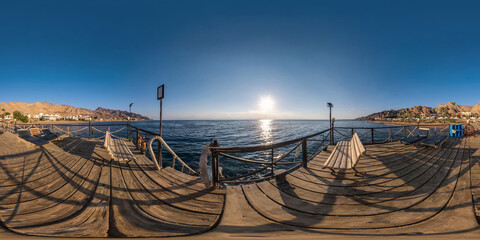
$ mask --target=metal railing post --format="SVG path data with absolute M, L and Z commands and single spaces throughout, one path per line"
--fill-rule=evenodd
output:
M 374 130 L 375 129 L 371 128 L 371 144 L 374 144 Z
M 130 119 L 129 117 L 127 124 L 127 139 L 131 140 L 130 135 Z
M 213 151 L 212 158 L 212 184 L 214 188 L 217 188 L 218 180 L 217 176 L 218 174 L 218 168 L 217 170 L 218 162 L 218 153 L 215 151 Z
M 352 139 L 354 135 L 354 128 L 352 128 L 351 131 Z
M 274 149 L 272 146 L 271 153 L 271 173 L 273 177 L 274 174 Z
M 307 143 L 306 139 L 303 139 L 302 142 L 302 163 L 304 168 L 307 168 Z
M 330 127 L 330 145 L 334 145 L 333 133 L 334 133 L 333 127 L 330 125 L 331 129 Z
M 91 139 L 91 120 L 89 120 L 89 133 L 88 136 L 89 134 L 89 139 Z
M 211 166 L 212 170 L 212 184 L 214 188 L 216 188 L 218 187 L 219 177 L 219 153 L 215 150 L 211 150 L 212 162 Z M 213 144 L 212 142 L 211 145 L 213 147 L 218 147 L 219 145 L 217 141 L 218 140 L 213 140 Z
M 14 133 L 17 133 L 17 123 L 15 118 L 14 125 Z
M 392 128 L 390 128 L 389 131 L 389 137 L 391 143 L 393 140 L 392 132 Z
M 137 127 L 136 132 L 136 145 L 135 143 L 136 147 L 137 151 L 139 148 L 138 144 L 139 146 L 139 130 Z
M 331 126 L 331 132 L 330 141 L 330 145 L 334 145 L 334 129 L 335 131 L 334 126 L 334 121 L 332 121 Z
M 162 154 L 162 144 L 159 140 L 158 145 L 157 153 L 158 159 L 157 157 L 158 161 L 158 163 L 163 169 L 163 166 L 162 161 L 163 163 Z

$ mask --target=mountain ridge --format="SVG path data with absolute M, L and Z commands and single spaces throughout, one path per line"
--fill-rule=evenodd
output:
M 464 113 L 470 113 L 471 117 L 472 116 L 480 117 L 480 103 L 472 106 L 459 105 L 454 102 L 449 102 L 445 104 L 440 104 L 436 107 L 416 106 L 409 108 L 405 108 L 394 110 L 386 110 L 368 115 L 363 117 L 357 118 L 357 120 L 371 120 L 377 118 L 401 118 L 414 117 L 414 118 L 435 116 L 442 117 L 449 117 L 461 115 L 469 115 Z
M 80 115 L 93 117 L 95 119 L 126 119 L 130 117 L 137 120 L 149 120 L 151 119 L 140 114 L 127 112 L 127 111 L 108 109 L 107 108 L 99 107 L 95 110 L 84 108 L 78 108 L 71 106 L 63 104 L 55 104 L 47 102 L 24 103 L 22 102 L 0 102 L 0 110 L 5 108 L 5 112 L 13 113 L 15 111 L 19 111 L 23 114 L 30 114 L 31 116 L 42 113 L 45 114 L 57 114 L 63 117 L 70 116 L 76 116 Z M 0 111 L 0 115 L 4 113 Z

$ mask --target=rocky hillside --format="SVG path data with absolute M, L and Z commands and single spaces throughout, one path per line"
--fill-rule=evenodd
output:
M 125 118 L 131 117 L 132 119 L 143 120 L 150 120 L 150 119 L 142 115 L 134 113 L 130 113 L 126 111 L 117 110 L 107 109 L 100 107 L 95 110 L 95 114 L 96 114 L 100 116 L 105 116 L 108 118 L 122 118 L 127 119 Z
M 435 108 L 423 106 L 414 106 L 414 107 L 395 110 L 388 110 L 376 113 L 374 113 L 364 117 L 358 118 L 360 120 L 371 120 L 377 118 L 395 118 L 418 117 L 441 116 L 446 117 L 462 115 L 462 113 L 469 112 L 474 116 L 480 116 L 480 103 L 473 106 L 467 106 L 459 105 L 454 102 L 449 102 L 446 104 L 441 104 Z
M 130 113 L 126 111 L 106 109 L 100 107 L 95 110 L 92 110 L 84 108 L 78 108 L 66 105 L 56 105 L 51 103 L 45 102 L 28 103 L 16 102 L 7 102 L 9 103 L 0 102 L 0 110 L 5 109 L 5 112 L 13 113 L 15 111 L 19 111 L 24 114 L 28 114 L 33 115 L 42 113 L 45 114 L 57 114 L 63 117 L 68 116 L 76 116 L 81 115 L 86 116 L 90 116 L 97 119 L 102 119 L 106 120 L 111 119 L 125 119 L 129 116 L 137 120 L 149 120 L 149 118 L 135 113 Z M 0 115 L 4 112 L 0 111 Z

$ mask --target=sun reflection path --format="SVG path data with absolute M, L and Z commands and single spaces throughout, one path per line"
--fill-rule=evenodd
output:
M 261 131 L 261 136 L 262 138 L 265 142 L 267 144 L 273 143 L 272 132 L 272 120 L 268 119 L 263 119 L 265 120 L 259 120 L 262 133 Z

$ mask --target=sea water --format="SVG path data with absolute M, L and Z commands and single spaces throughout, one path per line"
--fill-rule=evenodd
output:
M 205 145 L 209 144 L 211 139 L 217 140 L 221 147 L 239 147 L 256 146 L 282 142 L 307 136 L 328 129 L 330 124 L 328 120 L 163 120 L 162 136 L 171 149 L 188 165 L 195 170 L 199 169 L 199 161 L 202 149 Z M 263 165 L 252 164 L 230 159 L 226 157 L 220 157 L 220 165 L 223 170 L 224 177 L 233 177 L 253 171 Z M 93 137 L 101 140 L 106 130 L 110 130 L 114 136 L 126 138 L 127 134 L 126 122 L 98 122 L 92 123 L 93 129 Z M 295 147 L 297 143 L 288 146 L 266 151 L 230 154 L 232 155 L 250 160 L 268 162 L 279 157 Z M 374 122 L 351 120 L 337 120 L 334 127 L 361 128 L 375 128 L 392 126 Z M 130 125 L 155 133 L 159 133 L 159 120 L 155 121 L 133 121 Z M 82 124 L 69 127 L 69 131 L 73 131 L 76 136 L 88 137 L 88 124 Z M 336 129 L 340 132 L 334 132 L 334 141 L 347 140 L 351 137 L 351 129 Z M 308 156 L 329 143 L 329 138 L 321 147 L 318 141 L 311 141 L 307 142 Z M 376 142 L 381 142 L 388 138 L 389 129 L 377 129 L 374 137 Z M 299 147 L 282 161 L 301 161 L 301 147 Z M 162 155 L 163 167 L 172 166 L 172 155 L 163 148 Z M 371 141 L 371 129 L 356 129 L 362 141 Z M 271 173 L 269 169 L 258 173 L 256 177 Z M 327 137 L 327 132 L 316 137 L 317 140 L 321 140 Z M 53 130 L 59 131 L 59 127 L 66 131 L 65 126 L 59 126 Z M 157 142 L 153 146 L 153 151 L 157 153 Z M 289 168 L 288 164 L 276 168 Z M 141 133 L 148 140 L 151 136 Z M 181 165 L 176 164 L 175 168 L 180 169 Z M 395 133 L 402 128 L 395 128 Z M 136 137 L 134 132 L 131 137 Z M 135 130 L 131 129 L 130 133 Z
M 254 146 L 273 143 L 278 143 L 298 138 L 316 133 L 329 128 L 329 120 L 167 120 L 162 122 L 162 136 L 167 143 L 184 162 L 196 170 L 197 170 L 201 152 L 203 147 L 210 143 L 210 139 L 216 139 L 221 147 L 244 146 Z M 227 177 L 246 173 L 260 167 L 257 165 L 244 163 L 229 159 L 221 156 L 220 165 L 223 169 L 223 174 Z M 365 121 L 349 120 L 337 120 L 334 127 L 348 127 L 365 128 L 384 127 L 389 125 Z M 271 151 L 258 152 L 239 154 L 231 154 L 236 156 L 253 160 L 263 161 L 267 161 L 271 160 Z M 159 121 L 140 121 L 131 123 L 132 125 L 143 129 L 157 133 L 159 130 Z M 277 157 L 296 146 L 292 145 L 281 149 L 274 149 L 274 157 Z M 171 164 L 171 156 L 164 150 L 163 155 L 164 165 Z M 316 147 L 316 142 L 308 142 L 309 146 L 309 153 L 314 151 Z M 289 159 L 298 160 L 298 151 L 300 148 L 291 155 Z M 345 137 L 335 132 L 335 140 L 343 140 Z M 349 132 L 348 131 L 343 131 L 346 136 Z M 367 133 L 363 138 L 371 136 Z M 316 138 L 322 139 L 323 135 Z

